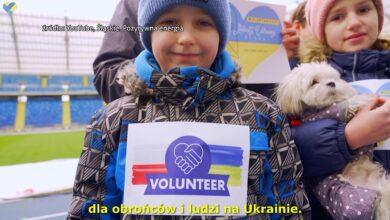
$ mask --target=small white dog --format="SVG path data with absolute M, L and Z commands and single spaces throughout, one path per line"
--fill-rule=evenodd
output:
M 276 99 L 284 113 L 300 118 L 303 122 L 308 121 L 331 117 L 341 121 L 348 122 L 357 112 L 362 107 L 367 104 L 372 96 L 366 95 L 358 95 L 352 86 L 340 78 L 339 72 L 325 62 L 319 63 L 314 62 L 303 64 L 293 69 L 291 73 L 280 83 L 276 91 Z M 366 153 L 359 156 L 355 161 L 351 162 L 345 167 L 340 175 L 340 179 L 354 185 L 378 191 L 381 197 L 379 204 L 375 204 L 377 207 L 375 212 L 376 219 L 390 219 L 390 182 L 384 169 L 378 164 L 373 162 L 370 156 Z M 332 106 L 338 109 L 337 111 L 330 111 Z

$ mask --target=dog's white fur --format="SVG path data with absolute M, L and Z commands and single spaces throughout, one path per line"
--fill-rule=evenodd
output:
M 346 101 L 349 109 L 357 110 L 367 104 L 371 96 L 365 95 L 357 95 L 356 91 L 346 82 L 340 78 L 340 73 L 328 64 L 324 62 L 319 63 L 314 62 L 302 64 L 293 69 L 291 73 L 280 83 L 276 91 L 276 99 L 284 113 L 296 116 L 303 116 L 308 109 L 316 109 L 320 110 L 330 106 L 335 103 Z M 340 175 L 342 181 L 346 181 L 354 185 L 376 190 L 380 193 L 381 198 L 376 206 L 376 210 L 375 215 L 376 219 L 390 219 L 390 181 L 385 171 L 381 166 L 374 162 L 366 155 L 361 155 L 358 159 L 350 163 L 345 167 Z
M 277 101 L 280 105 L 283 112 L 293 115 L 302 115 L 307 108 L 313 108 L 322 109 L 329 106 L 334 103 L 351 99 L 351 105 L 364 105 L 367 99 L 363 100 L 363 97 L 356 98 L 357 93 L 348 83 L 341 79 L 339 72 L 325 62 L 318 63 L 305 63 L 293 69 L 291 73 L 285 77 L 283 81 L 278 86 L 276 94 Z

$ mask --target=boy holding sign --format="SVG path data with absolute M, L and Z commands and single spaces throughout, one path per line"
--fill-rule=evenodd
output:
M 141 26 L 152 27 L 154 32 L 141 32 L 141 41 L 146 49 L 136 58 L 135 63 L 125 67 L 120 74 L 119 82 L 124 86 L 128 95 L 111 103 L 96 113 L 87 129 L 84 146 L 77 171 L 74 188 L 74 194 L 67 218 L 108 219 L 148 219 L 175 218 L 166 216 L 133 216 L 127 213 L 115 213 L 111 210 L 123 204 L 123 172 L 120 168 L 123 155 L 119 149 L 131 141 L 127 139 L 129 124 L 182 121 L 192 122 L 196 127 L 198 122 L 249 126 L 250 154 L 248 176 L 247 205 L 266 206 L 297 206 L 300 212 L 290 213 L 247 213 L 252 219 L 269 218 L 309 218 L 310 208 L 300 180 L 302 172 L 302 165 L 286 119 L 274 102 L 265 97 L 251 91 L 239 87 L 238 77 L 240 73 L 240 67 L 234 63 L 225 48 L 230 27 L 230 12 L 228 0 L 140 0 L 139 5 L 138 21 Z M 186 175 L 201 164 L 204 153 L 202 147 L 194 144 L 187 147 L 185 152 L 192 160 L 185 160 L 178 157 L 175 162 Z M 89 207 L 106 206 L 108 212 L 91 213 Z M 168 26 L 179 27 L 181 31 L 159 31 Z M 222 181 L 218 179 L 216 189 L 225 188 Z M 181 217 L 176 218 L 201 219 L 201 216 Z M 210 180 L 212 190 L 214 180 Z

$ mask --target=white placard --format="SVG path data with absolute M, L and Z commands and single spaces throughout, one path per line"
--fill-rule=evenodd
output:
M 281 81 L 290 71 L 287 55 L 285 49 L 282 44 L 282 37 L 281 33 L 286 9 L 284 5 L 280 5 L 270 4 L 246 0 L 230 0 L 231 8 L 232 26 L 228 44 L 226 48 L 230 55 L 242 65 L 242 83 L 276 83 Z
M 188 122 L 164 122 L 160 123 L 129 124 L 126 157 L 126 164 L 124 194 L 124 200 L 123 204 L 127 207 L 143 207 L 148 206 L 142 214 L 169 215 L 245 215 L 244 208 L 247 201 L 247 184 L 249 160 L 250 138 L 249 127 L 245 126 Z M 163 212 L 158 212 L 157 207 L 163 207 Z

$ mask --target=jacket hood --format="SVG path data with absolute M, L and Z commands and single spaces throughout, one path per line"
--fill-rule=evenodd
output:
M 326 62 L 328 57 L 331 53 L 331 50 L 325 46 L 325 45 L 315 38 L 309 38 L 307 39 L 302 39 L 299 46 L 299 51 L 298 51 L 300 63 L 321 62 L 325 61 Z
M 324 61 L 327 62 L 329 58 L 335 54 L 355 54 L 353 53 L 340 53 L 334 52 L 327 46 L 323 43 L 313 37 L 311 38 L 301 40 L 300 46 L 299 47 L 299 51 L 298 51 L 300 63 L 307 63 L 317 61 L 315 62 L 320 62 Z M 384 54 L 385 53 L 387 53 L 390 49 L 390 41 L 384 39 L 380 39 L 375 43 L 373 47 L 378 49 L 381 50 L 385 50 Z M 364 54 L 371 50 L 362 50 Z
M 231 74 L 229 78 L 223 79 L 212 73 L 213 72 L 202 71 L 203 69 L 198 70 L 199 77 L 196 79 L 184 76 L 177 73 L 181 68 L 173 68 L 170 72 L 165 74 L 156 72 L 152 73 L 150 80 L 153 84 L 153 86 L 148 85 L 145 81 L 141 79 L 137 73 L 135 65 L 133 62 L 129 62 L 128 64 L 118 71 L 117 78 L 117 82 L 124 87 L 126 94 L 130 94 L 137 97 L 146 96 L 157 98 L 158 100 L 181 105 L 185 108 L 189 107 L 190 105 L 195 106 L 202 104 L 208 101 L 223 97 L 229 96 L 230 89 L 240 86 L 240 78 L 242 69 L 240 65 L 235 62 L 236 66 L 235 72 Z
M 332 51 L 326 46 L 315 39 L 309 39 L 301 43 L 299 50 L 300 58 L 300 62 L 304 63 L 316 61 L 324 61 L 328 63 L 340 73 L 341 78 L 348 82 L 353 81 L 371 79 L 388 79 L 390 76 L 390 52 L 389 41 L 385 40 L 379 40 L 373 45 L 373 49 L 366 49 L 355 52 L 336 52 Z

